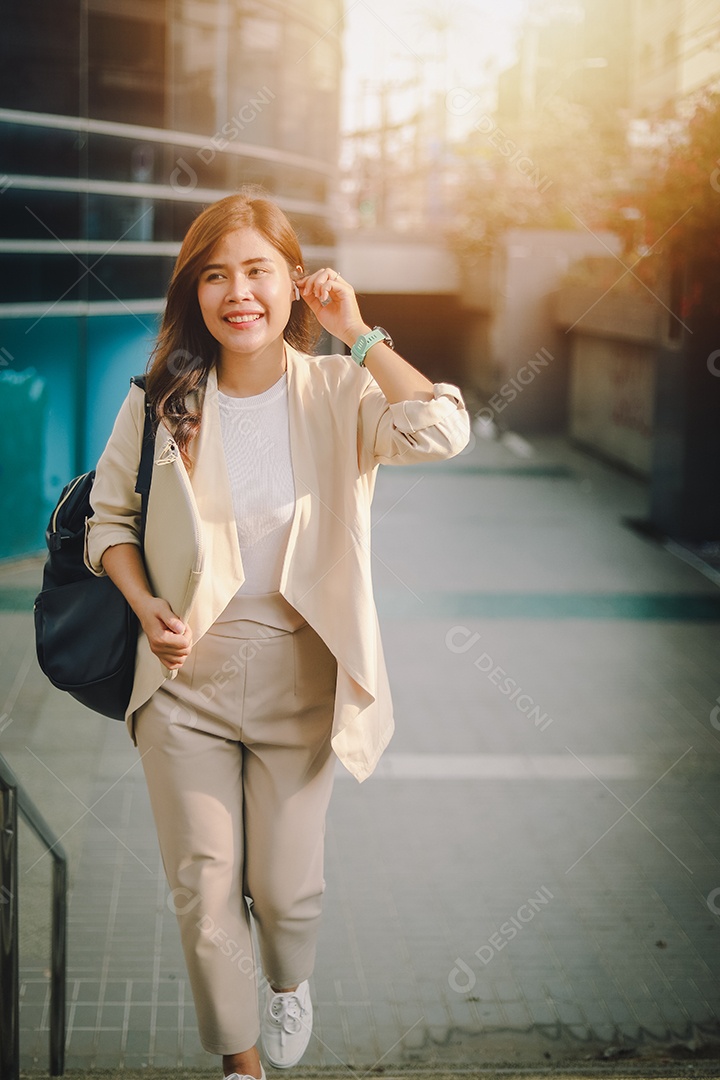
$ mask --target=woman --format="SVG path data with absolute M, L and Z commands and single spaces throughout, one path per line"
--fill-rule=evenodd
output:
M 352 286 L 330 267 L 305 274 L 298 239 L 284 213 L 269 199 L 247 189 L 205 209 L 190 227 L 173 272 L 161 331 L 147 379 L 147 398 L 158 426 L 147 525 L 171 553 L 186 530 L 168 527 L 164 464 L 179 452 L 192 489 L 204 547 L 204 567 L 193 601 L 183 616 L 152 590 L 163 558 L 139 547 L 139 497 L 135 492 L 145 405 L 141 389 L 132 385 L 96 471 L 85 561 L 96 574 L 107 573 L 127 597 L 141 624 L 135 680 L 126 720 L 145 769 L 173 909 L 177 913 L 203 1046 L 222 1057 L 224 1075 L 245 1080 L 265 1076 L 255 1044 L 261 1034 L 265 1057 L 278 1068 L 298 1063 L 310 1039 L 313 1012 L 309 994 L 323 890 L 323 834 L 336 757 L 361 781 L 371 773 L 393 731 L 392 708 L 370 580 L 370 508 L 378 463 L 414 463 L 450 458 L 467 444 L 470 424 L 459 389 L 449 384 L 433 384 L 395 352 L 386 332 L 363 322 Z M 311 318 L 354 350 L 352 355 L 309 356 Z M 248 898 L 268 987 L 259 1010 Z

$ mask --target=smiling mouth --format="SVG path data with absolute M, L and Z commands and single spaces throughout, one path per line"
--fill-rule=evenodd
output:
M 251 313 L 253 314 L 228 316 L 223 320 L 232 325 L 242 325 L 254 322 L 262 318 L 262 315 L 257 313 Z

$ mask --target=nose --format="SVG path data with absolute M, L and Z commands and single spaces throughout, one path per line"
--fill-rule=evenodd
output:
M 244 299 L 250 298 L 253 296 L 250 279 L 244 273 L 239 273 L 232 276 L 228 283 L 226 298 L 227 302 L 235 302 Z

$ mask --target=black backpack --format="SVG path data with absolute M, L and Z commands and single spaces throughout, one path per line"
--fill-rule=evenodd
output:
M 88 708 L 115 719 L 123 720 L 133 686 L 138 627 L 137 618 L 120 591 L 108 576 L 96 577 L 84 564 L 85 520 L 93 514 L 90 498 L 95 474 L 94 470 L 74 478 L 65 486 L 50 519 L 46 533 L 48 553 L 43 572 L 42 588 L 34 602 L 36 649 L 40 668 L 56 687 L 69 693 Z M 146 399 L 142 452 L 135 491 L 142 497 L 141 532 L 143 536 L 151 480 L 154 438 L 151 411 Z M 130 381 L 145 390 L 145 376 L 136 376 Z

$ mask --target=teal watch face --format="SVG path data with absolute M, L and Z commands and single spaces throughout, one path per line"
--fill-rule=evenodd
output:
M 392 339 L 388 332 L 383 328 L 378 326 L 373 329 L 380 333 L 385 341 L 391 349 L 394 349 L 394 344 Z

